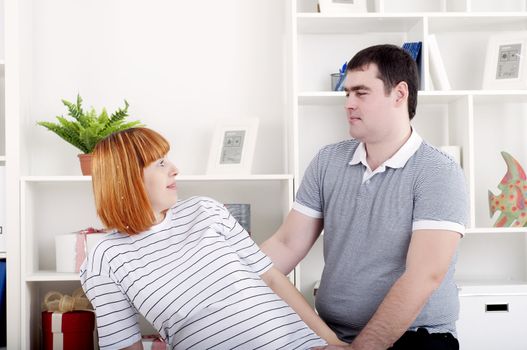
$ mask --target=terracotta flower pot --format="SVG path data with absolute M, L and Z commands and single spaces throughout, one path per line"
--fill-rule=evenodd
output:
M 92 155 L 91 153 L 87 154 L 78 154 L 79 159 L 82 173 L 85 176 L 89 176 L 91 175 L 91 171 Z

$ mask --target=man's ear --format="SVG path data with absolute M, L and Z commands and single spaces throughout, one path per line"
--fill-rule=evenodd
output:
M 395 101 L 397 105 L 401 105 L 401 104 L 406 102 L 408 99 L 409 92 L 408 85 L 405 81 L 401 81 L 393 88 L 395 95 Z

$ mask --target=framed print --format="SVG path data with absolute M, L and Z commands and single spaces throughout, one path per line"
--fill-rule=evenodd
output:
M 526 69 L 527 57 L 527 32 L 503 33 L 491 36 L 489 39 L 485 64 L 485 70 L 483 84 L 483 89 L 527 89 L 527 73 Z
M 346 13 L 362 13 L 367 12 L 367 0 L 318 0 L 319 11 L 322 13 L 335 13 L 339 14 Z
M 250 174 L 251 170 L 256 140 L 259 121 L 257 118 L 249 118 L 249 119 L 237 122 L 226 122 L 217 126 L 213 136 L 209 157 L 207 172 L 209 174 Z

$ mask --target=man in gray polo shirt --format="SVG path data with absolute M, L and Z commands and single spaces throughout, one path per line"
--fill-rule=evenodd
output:
M 306 171 L 292 210 L 276 234 L 261 246 L 283 273 L 289 273 L 308 252 L 323 230 L 325 264 L 316 300 L 316 306 L 321 316 L 343 341 L 350 343 L 349 349 L 445 349 L 459 349 L 455 329 L 459 308 L 457 289 L 453 277 L 458 243 L 464 232 L 468 214 L 468 204 L 464 177 L 461 169 L 452 159 L 424 141 L 410 125 L 417 105 L 418 76 L 416 64 L 405 51 L 393 45 L 378 45 L 360 51 L 349 62 L 345 83 L 347 120 L 352 139 L 324 147 L 314 158 Z

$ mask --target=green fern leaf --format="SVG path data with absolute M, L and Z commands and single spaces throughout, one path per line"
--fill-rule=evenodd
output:
M 120 108 L 112 114 L 109 120 L 106 125 L 106 127 L 108 127 L 117 123 L 122 120 L 128 116 L 128 109 L 129 105 L 127 101 L 125 100 L 124 99 L 125 104 L 125 108 Z
M 68 114 L 72 117 L 77 120 L 84 115 L 84 111 L 82 109 L 82 99 L 78 93 L 76 104 L 74 104 L 64 99 L 62 101 L 64 105 L 68 108 Z
M 110 116 L 104 107 L 99 116 L 93 107 L 86 111 L 82 109 L 82 98 L 77 94 L 76 104 L 66 100 L 61 100 L 68 110 L 68 114 L 72 119 L 71 121 L 63 116 L 56 116 L 58 123 L 46 122 L 38 122 L 37 124 L 45 127 L 85 153 L 91 153 L 97 142 L 111 133 L 128 129 L 132 127 L 143 126 L 139 121 L 125 122 L 125 118 L 128 117 L 128 102 L 124 100 L 125 104 L 124 108 L 120 108 Z
M 38 122 L 38 124 L 47 128 L 48 130 L 53 132 L 66 141 L 83 152 L 84 153 L 90 153 L 86 147 L 75 132 L 67 128 L 65 128 L 55 123 L 47 122 Z

